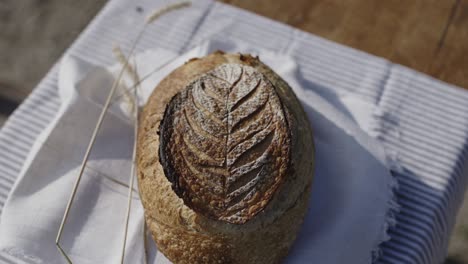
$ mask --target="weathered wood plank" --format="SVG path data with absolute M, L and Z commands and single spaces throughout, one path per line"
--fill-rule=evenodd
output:
M 0 98 L 7 98 L 12 101 L 19 103 L 20 103 L 28 96 L 29 92 L 29 90 L 16 86 L 12 83 L 4 82 L 0 81 Z
M 0 128 L 8 117 L 19 105 L 29 93 L 28 91 L 15 87 L 10 84 L 2 83 L 0 81 Z
M 269 0 L 222 0 L 225 2 L 283 22 L 320 36 L 388 59 L 394 62 L 416 69 L 453 84 L 468 88 L 468 77 L 463 77 L 463 69 L 468 69 L 468 55 L 468 27 L 466 5 L 467 0 L 462 0 L 463 4 L 458 5 L 460 0 L 392 0 L 386 1 L 364 0 L 299 0 L 292 3 L 288 0 L 278 0 L 273 3 Z M 457 14 L 453 22 L 451 18 L 454 8 Z
M 465 88 L 468 88 L 468 0 L 461 0 L 458 4 L 451 22 L 447 29 L 446 35 L 444 39 L 441 43 L 441 46 L 428 70 L 428 73 L 444 81 L 458 85 Z
M 76 39 L 78 35 L 100 9 L 107 0 L 57 0 L 39 1 L 17 0 L 0 0 L 0 83 L 12 84 L 13 87 L 19 87 L 29 92 L 34 88 L 37 83 L 47 72 L 67 47 Z
M 8 116 L 0 114 L 0 128 L 1 128 L 8 118 Z

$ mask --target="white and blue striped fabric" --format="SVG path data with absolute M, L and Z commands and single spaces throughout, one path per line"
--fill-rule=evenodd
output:
M 397 197 L 401 209 L 396 218 L 398 224 L 388 232 L 392 238 L 381 246 L 382 253 L 375 263 L 441 263 L 445 257 L 449 236 L 466 187 L 468 174 L 468 91 L 441 82 L 422 74 L 379 58 L 320 38 L 293 28 L 217 2 L 205 0 L 196 2 L 190 9 L 165 16 L 150 26 L 138 47 L 140 51 L 150 48 L 160 47 L 180 52 L 208 39 L 221 40 L 238 39 L 257 47 L 291 55 L 296 59 L 303 77 L 326 95 L 334 96 L 358 95 L 376 110 L 369 114 L 370 125 L 361 127 L 370 135 L 381 141 L 396 161 L 391 170 L 399 182 Z M 60 103 L 57 93 L 57 78 L 58 68 L 56 64 L 33 92 L 8 120 L 0 132 L 0 208 L 2 207 L 11 188 L 34 141 L 55 115 Z M 113 64 L 112 45 L 117 42 L 127 51 L 143 25 L 145 16 L 156 8 L 166 5 L 169 1 L 140 0 L 136 1 L 111 0 L 69 49 L 67 53 L 100 65 Z M 19 263 L 15 259 L 5 254 L 0 254 L 0 263 Z

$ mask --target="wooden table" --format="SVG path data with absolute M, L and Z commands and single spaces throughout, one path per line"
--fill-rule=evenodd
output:
M 442 80 L 468 89 L 468 0 L 318 0 L 221 0 L 224 2 L 288 24 L 308 32 L 318 35 L 336 42 L 386 58 L 393 62 L 407 66 Z

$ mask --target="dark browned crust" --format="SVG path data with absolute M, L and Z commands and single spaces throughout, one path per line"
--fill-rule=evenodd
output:
M 252 218 L 265 207 L 279 186 L 283 181 L 290 164 L 290 130 L 282 104 L 274 88 L 265 76 L 249 66 L 238 64 L 223 64 L 195 80 L 173 97 L 167 106 L 160 128 L 160 161 L 163 166 L 165 174 L 178 196 L 193 210 L 213 219 L 236 224 L 244 223 Z

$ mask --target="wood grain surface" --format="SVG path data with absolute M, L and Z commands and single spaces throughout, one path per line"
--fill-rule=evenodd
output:
M 383 1 L 367 0 L 291 0 L 258 0 L 254 1 L 246 0 L 222 0 L 224 2 L 288 24 L 303 30 L 354 48 L 359 49 L 428 74 L 442 80 L 468 89 L 468 0 L 387 0 Z

